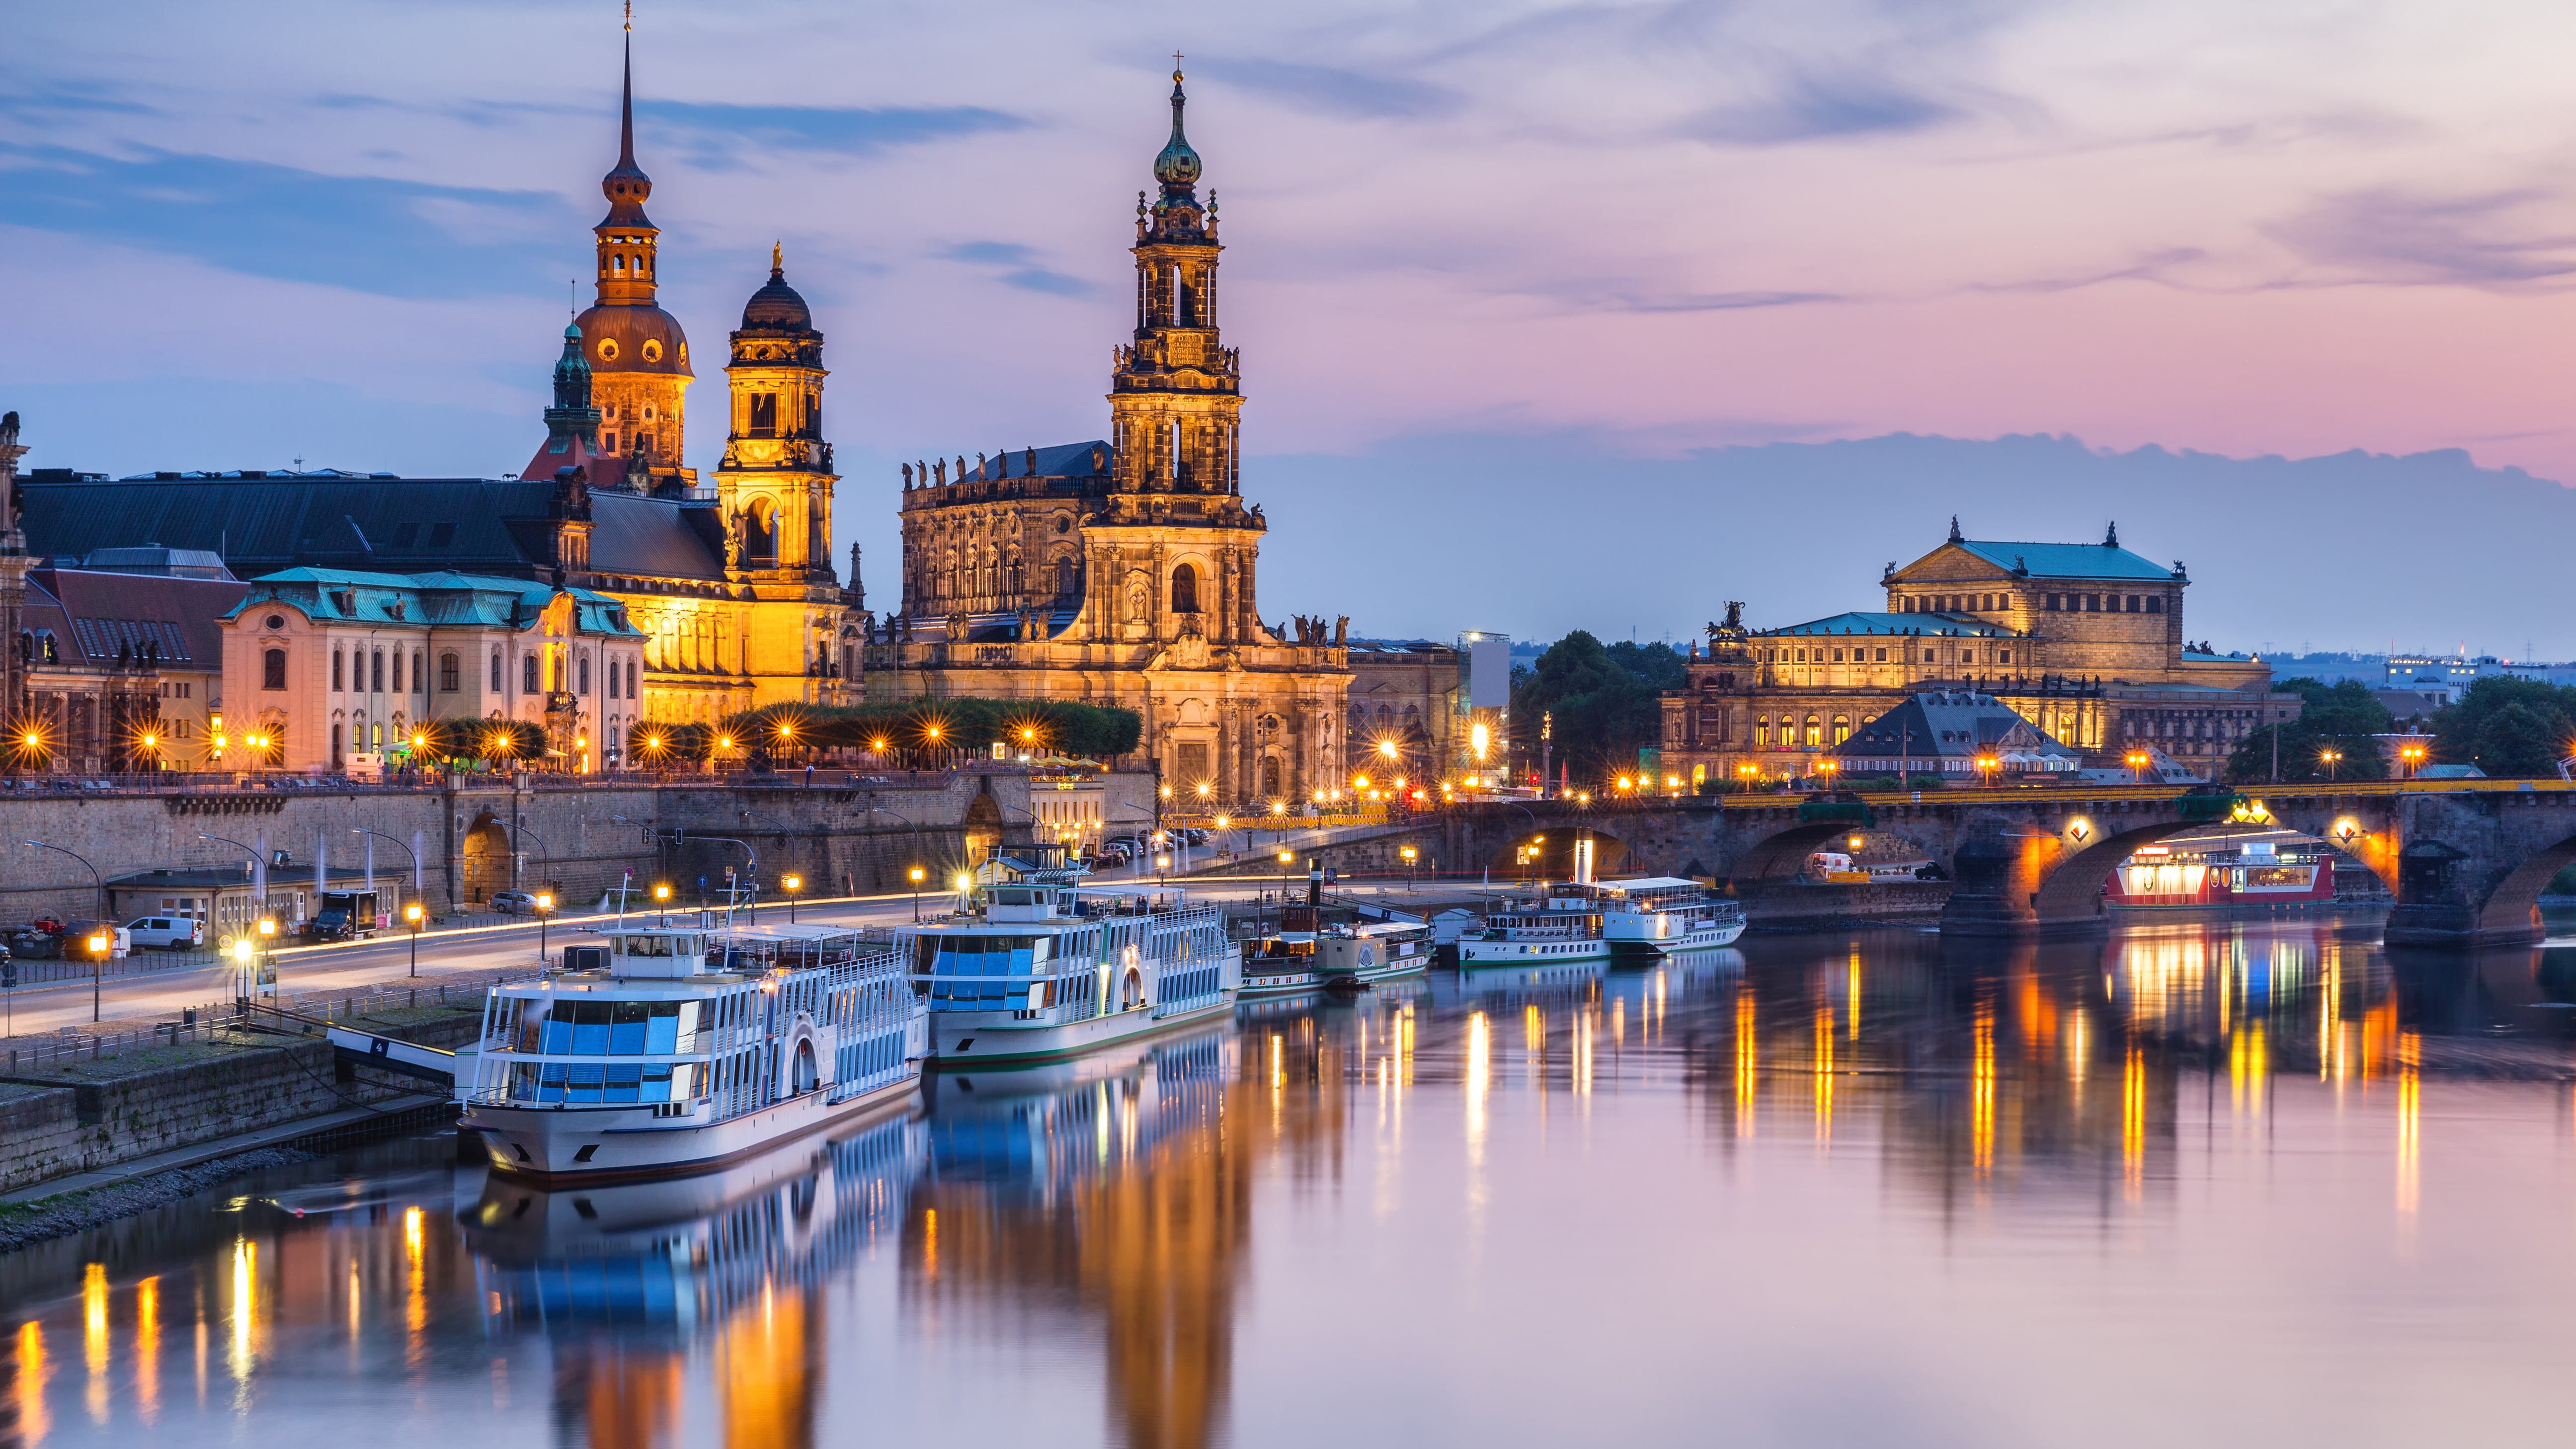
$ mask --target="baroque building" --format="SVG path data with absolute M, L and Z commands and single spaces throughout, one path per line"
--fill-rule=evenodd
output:
M 1923 691 L 1964 690 L 1991 696 L 2056 741 L 2111 766 L 2142 747 L 2167 756 L 2206 778 L 2217 778 L 2238 742 L 2271 723 L 2297 718 L 2301 698 L 2271 691 L 2271 668 L 2260 660 L 2186 642 L 2182 598 L 2191 580 L 2182 564 L 2162 565 L 2120 546 L 2115 524 L 2099 545 L 1967 540 L 1953 519 L 1949 537 L 1931 553 L 1881 576 L 1885 607 L 1759 631 L 1742 626 L 1740 604 L 1729 604 L 1725 622 L 1709 626 L 1705 652 L 1693 645 L 1686 687 L 1663 697 L 1660 770 L 1666 791 L 1716 780 L 1800 777 L 1861 727 Z
M 821 437 L 822 336 L 773 251 L 771 277 L 749 297 L 728 369 L 732 420 L 724 462 L 711 489 L 683 464 L 685 392 L 692 376 L 686 333 L 658 304 L 658 230 L 643 210 L 652 186 L 633 154 L 631 59 L 625 64 L 618 161 L 600 183 L 609 209 L 594 231 L 597 298 L 562 334 L 542 442 L 518 478 L 418 478 L 338 471 L 165 471 L 114 480 L 61 467 L 27 472 L 0 527 L 0 623 L 26 598 L 26 569 L 51 559 L 70 566 L 98 551 L 141 546 L 212 553 L 236 578 L 257 579 L 296 569 L 401 578 L 438 574 L 517 580 L 606 597 L 642 639 L 641 700 L 529 707 L 528 699 L 578 691 L 517 685 L 418 691 L 400 707 L 326 705 L 327 688 L 293 697 L 321 715 L 285 722 L 313 768 L 337 767 L 359 728 L 468 714 L 544 721 L 563 760 L 618 763 L 631 723 L 707 722 L 774 702 L 846 703 L 859 662 L 856 595 L 844 595 L 830 568 L 831 450 Z M 1 680 L 15 713 L 28 707 L 27 671 L 11 668 Z M 15 428 L 0 426 L 0 472 L 16 464 Z M 290 707 L 262 687 L 263 709 Z
M 1145 717 L 1143 750 L 1175 793 L 1245 808 L 1311 800 L 1343 782 L 1343 715 L 1351 678 L 1346 622 L 1307 616 L 1273 627 L 1257 607 L 1258 555 L 1268 522 L 1242 495 L 1239 458 L 1240 356 L 1222 342 L 1217 198 L 1196 196 L 1203 162 L 1185 137 L 1182 74 L 1174 72 L 1171 137 L 1152 165 L 1159 194 L 1138 193 L 1135 246 L 1135 321 L 1131 340 L 1113 350 L 1108 439 L 903 465 L 902 598 L 868 651 L 866 690 L 876 699 L 952 696 L 1071 700 L 1136 709 Z

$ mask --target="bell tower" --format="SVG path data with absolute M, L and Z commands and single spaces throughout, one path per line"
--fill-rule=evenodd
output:
M 1118 492 L 1232 494 L 1239 492 L 1237 444 L 1240 397 L 1237 353 L 1222 346 L 1218 323 L 1217 218 L 1214 193 L 1204 206 L 1194 193 L 1203 162 L 1185 137 L 1183 74 L 1175 68 L 1171 136 L 1153 164 L 1160 198 L 1140 192 L 1137 205 L 1136 318 L 1132 344 L 1116 349 L 1111 401 Z
M 630 26 L 621 84 L 620 156 L 600 182 L 609 210 L 594 228 L 596 261 L 595 302 L 576 319 L 592 375 L 593 399 L 600 410 L 599 452 L 639 462 L 655 488 L 692 486 L 695 474 L 685 466 L 685 392 L 693 376 L 686 335 L 677 320 L 658 306 L 658 229 L 644 209 L 654 185 L 635 157 Z M 623 465 L 602 471 L 622 476 L 630 470 Z
M 784 279 L 782 250 L 774 246 L 769 281 L 748 300 L 740 329 L 733 333 L 727 369 L 732 418 L 725 455 L 717 471 L 719 496 L 734 548 L 728 576 L 747 582 L 836 583 L 831 558 L 832 455 L 822 433 L 823 335 L 813 327 L 808 304 Z

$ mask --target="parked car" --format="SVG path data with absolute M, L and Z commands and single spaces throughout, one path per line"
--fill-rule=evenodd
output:
M 506 890 L 493 893 L 489 905 L 496 912 L 515 915 L 534 914 L 537 908 L 534 894 L 524 891 Z
M 61 934 L 63 955 L 68 959 L 82 960 L 122 958 L 131 954 L 132 936 L 125 927 L 112 921 L 72 921 Z M 103 953 L 93 949 L 90 943 L 94 939 L 102 942 L 105 948 Z
M 201 947 L 205 942 L 204 922 L 185 916 L 147 916 L 128 922 L 125 928 L 134 947 L 185 950 Z

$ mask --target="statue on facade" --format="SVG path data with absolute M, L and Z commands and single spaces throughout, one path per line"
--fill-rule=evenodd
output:
M 980 450 L 976 456 L 976 465 L 975 476 L 979 481 L 987 477 L 987 456 Z M 962 470 L 962 457 L 961 459 L 961 472 Z
M 935 463 L 934 470 L 937 483 L 943 485 L 947 482 L 946 471 L 946 462 L 944 458 Z
M 961 482 L 965 481 L 967 476 L 965 460 L 962 453 L 956 457 L 956 478 Z
M 904 491 L 913 491 L 913 471 L 910 463 L 901 464 Z
M 1334 647 L 1345 647 L 1347 643 L 1349 616 L 1337 616 L 1334 629 L 1333 641 Z
M 1149 610 L 1150 588 L 1145 574 L 1140 570 L 1131 570 L 1127 577 L 1125 589 L 1126 614 L 1129 619 L 1141 620 L 1147 617 Z
M 1034 446 L 1024 448 L 1024 476 L 1031 477 L 1036 476 L 1037 463 Z

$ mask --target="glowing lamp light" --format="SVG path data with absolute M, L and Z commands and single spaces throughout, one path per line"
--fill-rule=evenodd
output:
M 1290 851 L 1282 849 L 1277 854 L 1277 859 L 1283 866 L 1292 863 L 1294 854 Z
M 541 911 L 550 910 L 554 907 L 554 898 L 551 893 L 541 892 L 536 895 L 535 902 L 536 908 Z
M 911 882 L 917 886 L 926 878 L 926 871 L 922 868 L 917 866 L 910 869 L 909 876 Z
M 1378 753 L 1384 758 L 1393 759 L 1398 756 L 1398 749 L 1396 743 L 1391 739 L 1384 739 L 1378 743 Z
M 423 918 L 424 912 L 422 907 L 417 901 L 407 905 L 404 910 L 405 919 L 416 926 Z
M 1490 733 L 1487 725 L 1478 722 L 1471 729 L 1471 751 L 1480 764 L 1486 759 L 1490 744 Z
M 955 877 L 956 888 L 962 893 L 970 892 L 972 888 L 971 876 L 961 873 Z
M 667 883 L 656 883 L 653 889 L 653 896 L 658 901 L 666 901 L 670 898 L 672 887 Z M 916 880 L 919 875 L 916 871 Z
M 1369 777 L 1364 774 L 1354 776 L 1353 782 L 1354 788 L 1364 790 L 1370 787 Z
M 730 735 L 720 735 L 717 740 L 717 748 L 722 749 L 730 749 L 734 745 Z
M 882 737 L 871 739 L 870 750 L 876 753 L 883 753 L 888 747 L 888 741 Z
M 255 948 L 251 940 L 247 937 L 236 938 L 233 944 L 233 955 L 238 962 L 247 963 L 253 958 Z
M 793 891 L 801 889 L 803 883 L 800 875 L 790 874 L 783 878 L 782 885 L 786 890 Z
M 278 923 L 274 918 L 263 918 L 258 921 L 257 926 L 258 933 L 264 937 L 277 935 Z
M 1212 789 L 1212 781 L 1201 780 L 1195 787 L 1196 793 L 1202 800 L 1210 796 Z
M 104 954 L 108 948 L 108 937 L 103 934 L 93 934 L 88 939 L 89 950 L 94 954 Z

